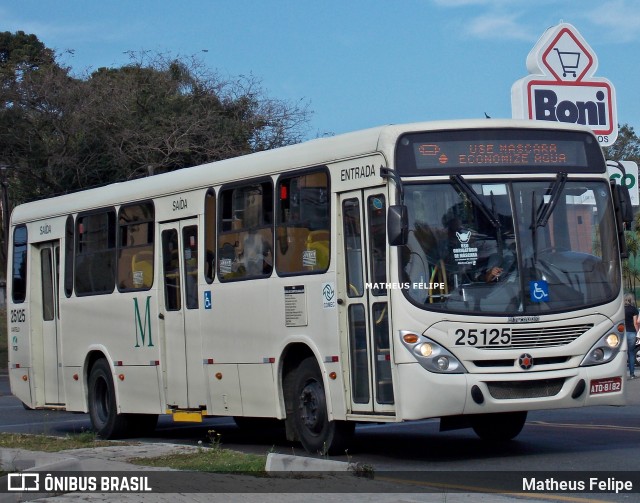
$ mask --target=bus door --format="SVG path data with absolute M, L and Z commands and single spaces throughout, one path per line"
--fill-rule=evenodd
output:
M 387 280 L 386 223 L 386 187 L 344 193 L 339 196 L 342 232 L 341 240 L 338 244 L 342 249 L 344 274 L 339 277 L 339 305 L 342 326 L 346 328 L 349 363 L 351 411 L 355 413 L 393 413 L 395 409 L 391 368 L 388 297 Z
M 199 404 L 207 402 L 198 399 L 196 387 L 202 380 L 201 344 L 199 334 L 198 293 L 198 229 L 196 218 L 160 224 L 162 277 L 160 308 L 160 317 L 164 324 L 163 361 L 165 368 L 165 382 L 167 406 L 179 408 L 199 408 Z
M 41 266 L 33 270 L 39 270 L 40 288 L 36 288 L 34 292 L 41 291 L 42 341 L 42 350 L 44 361 L 44 374 L 43 378 L 45 403 L 53 405 L 63 404 L 64 400 L 60 336 L 59 297 L 59 273 L 60 251 L 59 241 L 52 241 L 38 245 L 37 256 Z

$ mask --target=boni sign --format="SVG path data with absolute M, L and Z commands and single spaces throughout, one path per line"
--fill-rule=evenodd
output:
M 512 117 L 519 118 L 581 124 L 590 127 L 597 136 L 601 146 L 611 146 L 618 136 L 617 115 L 614 87 L 608 80 L 594 76 L 598 64 L 596 55 L 578 32 L 572 25 L 564 23 L 547 30 L 534 47 L 527 57 L 527 68 L 530 75 L 514 83 L 511 90 L 512 104 Z

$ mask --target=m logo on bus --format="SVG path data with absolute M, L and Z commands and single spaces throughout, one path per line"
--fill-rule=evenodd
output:
M 147 341 L 147 335 L 148 337 L 148 347 L 153 347 L 151 326 L 150 303 L 151 296 L 147 296 L 145 304 L 144 322 L 142 319 L 139 307 L 138 299 L 134 297 L 134 322 L 136 330 L 136 348 L 144 346 Z M 141 340 L 142 344 L 139 344 Z

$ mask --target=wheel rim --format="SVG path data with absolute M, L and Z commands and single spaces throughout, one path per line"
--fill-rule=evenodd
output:
M 324 391 L 322 385 L 317 381 L 313 380 L 306 383 L 300 394 L 300 402 L 299 407 L 300 417 L 303 425 L 311 434 L 319 434 L 322 430 L 324 426 Z

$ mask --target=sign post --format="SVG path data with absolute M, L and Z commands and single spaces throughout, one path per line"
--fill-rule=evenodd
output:
M 598 63 L 596 55 L 576 29 L 570 24 L 562 23 L 547 30 L 527 56 L 527 68 L 530 75 L 513 83 L 511 94 L 513 118 L 550 121 L 581 124 L 590 127 L 596 135 L 600 144 L 604 147 L 613 145 L 618 136 L 617 113 L 614 87 L 608 80 L 594 76 Z

